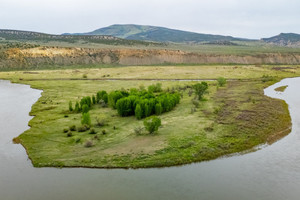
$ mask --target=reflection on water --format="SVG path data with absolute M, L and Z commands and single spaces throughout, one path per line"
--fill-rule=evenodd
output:
M 178 167 L 155 169 L 125 170 L 83 169 L 33 168 L 22 146 L 12 144 L 11 140 L 28 128 L 27 123 L 32 118 L 28 116 L 32 104 L 40 97 L 40 91 L 31 89 L 25 85 L 12 84 L 7 81 L 0 81 L 0 195 L 0 199 L 8 200 L 24 199 L 22 200 L 49 199 L 139 199 L 229 199 L 247 199 L 251 200 L 256 199 L 280 199 L 298 200 L 300 196 L 300 138 L 299 134 L 300 122 L 300 94 L 298 86 L 300 86 L 300 78 L 295 78 L 284 80 L 265 90 L 266 94 L 273 97 L 285 99 L 289 106 L 293 123 L 293 129 L 291 134 L 272 145 L 255 152 L 243 155 L 220 159 Z M 276 93 L 273 89 L 283 85 L 290 85 L 284 93 Z

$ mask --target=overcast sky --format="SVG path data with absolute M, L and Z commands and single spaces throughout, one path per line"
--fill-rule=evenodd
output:
M 227 35 L 257 39 L 276 35 L 282 32 L 289 32 L 300 33 L 300 0 L 181 0 L 183 1 L 175 0 L 0 0 L 0 29 L 7 29 L 28 30 L 56 34 L 68 32 L 88 32 L 96 29 L 114 24 L 130 24 L 153 25 L 204 33 Z

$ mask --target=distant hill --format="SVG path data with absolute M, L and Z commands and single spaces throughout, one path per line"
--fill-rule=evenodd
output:
M 63 42 L 73 43 L 80 42 L 97 43 L 111 45 L 146 45 L 144 46 L 153 45 L 160 45 L 157 43 L 152 43 L 141 41 L 123 39 L 108 35 L 54 35 L 35 32 L 27 31 L 12 30 L 0 29 L 0 41 L 3 40 L 11 41 L 30 42 L 30 41 L 43 42 L 43 43 L 52 41 Z
M 267 38 L 262 38 L 261 40 L 268 43 L 281 46 L 295 46 L 299 47 L 300 45 L 300 34 L 290 33 L 282 33 L 278 35 L 273 37 Z
M 231 36 L 227 36 L 207 34 L 203 34 L 191 32 L 172 29 L 161 27 L 154 26 L 134 25 L 130 24 L 128 25 L 114 25 L 107 27 L 98 29 L 94 31 L 86 33 L 63 34 L 66 35 L 109 35 L 125 39 L 135 40 L 150 41 L 163 42 L 186 43 L 197 43 L 205 42 L 228 41 L 242 41 L 248 39 L 235 38 Z

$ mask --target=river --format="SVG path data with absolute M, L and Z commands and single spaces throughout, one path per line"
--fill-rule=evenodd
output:
M 284 99 L 289 105 L 293 126 L 290 134 L 272 145 L 262 146 L 260 150 L 250 153 L 217 159 L 212 161 L 192 164 L 183 166 L 155 169 L 124 170 L 120 169 L 86 169 L 82 168 L 70 169 L 42 168 L 33 168 L 23 147 L 12 143 L 12 139 L 28 129 L 27 122 L 32 118 L 28 115 L 32 104 L 41 96 L 41 91 L 32 89 L 28 85 L 12 84 L 8 81 L 0 81 L 0 200 L 43 200 L 116 199 L 144 199 L 161 199 L 165 200 L 188 199 L 215 200 L 213 199 L 232 200 L 238 199 L 245 200 L 261 199 L 266 200 L 298 200 L 300 196 L 300 96 L 299 88 L 300 78 L 288 78 L 266 89 L 265 94 L 272 97 Z M 283 93 L 273 91 L 275 87 L 289 85 Z

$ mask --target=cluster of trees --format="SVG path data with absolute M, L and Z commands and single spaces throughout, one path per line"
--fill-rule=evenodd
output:
M 78 113 L 81 112 L 82 114 L 82 119 L 81 121 L 82 125 L 91 125 L 91 120 L 89 112 L 93 105 L 98 104 L 107 104 L 108 102 L 108 95 L 106 91 L 99 91 L 98 93 L 97 91 L 96 97 L 94 94 L 92 97 L 88 96 L 81 98 L 80 102 L 76 101 L 74 110 L 73 108 L 71 100 L 69 103 L 69 110 L 70 112 L 74 111 Z
M 116 108 L 119 115 L 124 117 L 129 116 L 135 115 L 137 119 L 141 119 L 150 116 L 154 114 L 159 115 L 165 112 L 172 110 L 180 101 L 180 96 L 177 92 L 173 93 L 162 93 L 156 96 L 151 92 L 142 91 L 140 92 L 134 92 L 122 97 L 118 95 L 118 99 L 115 104 L 114 101 L 111 105 L 109 100 L 109 105 Z

